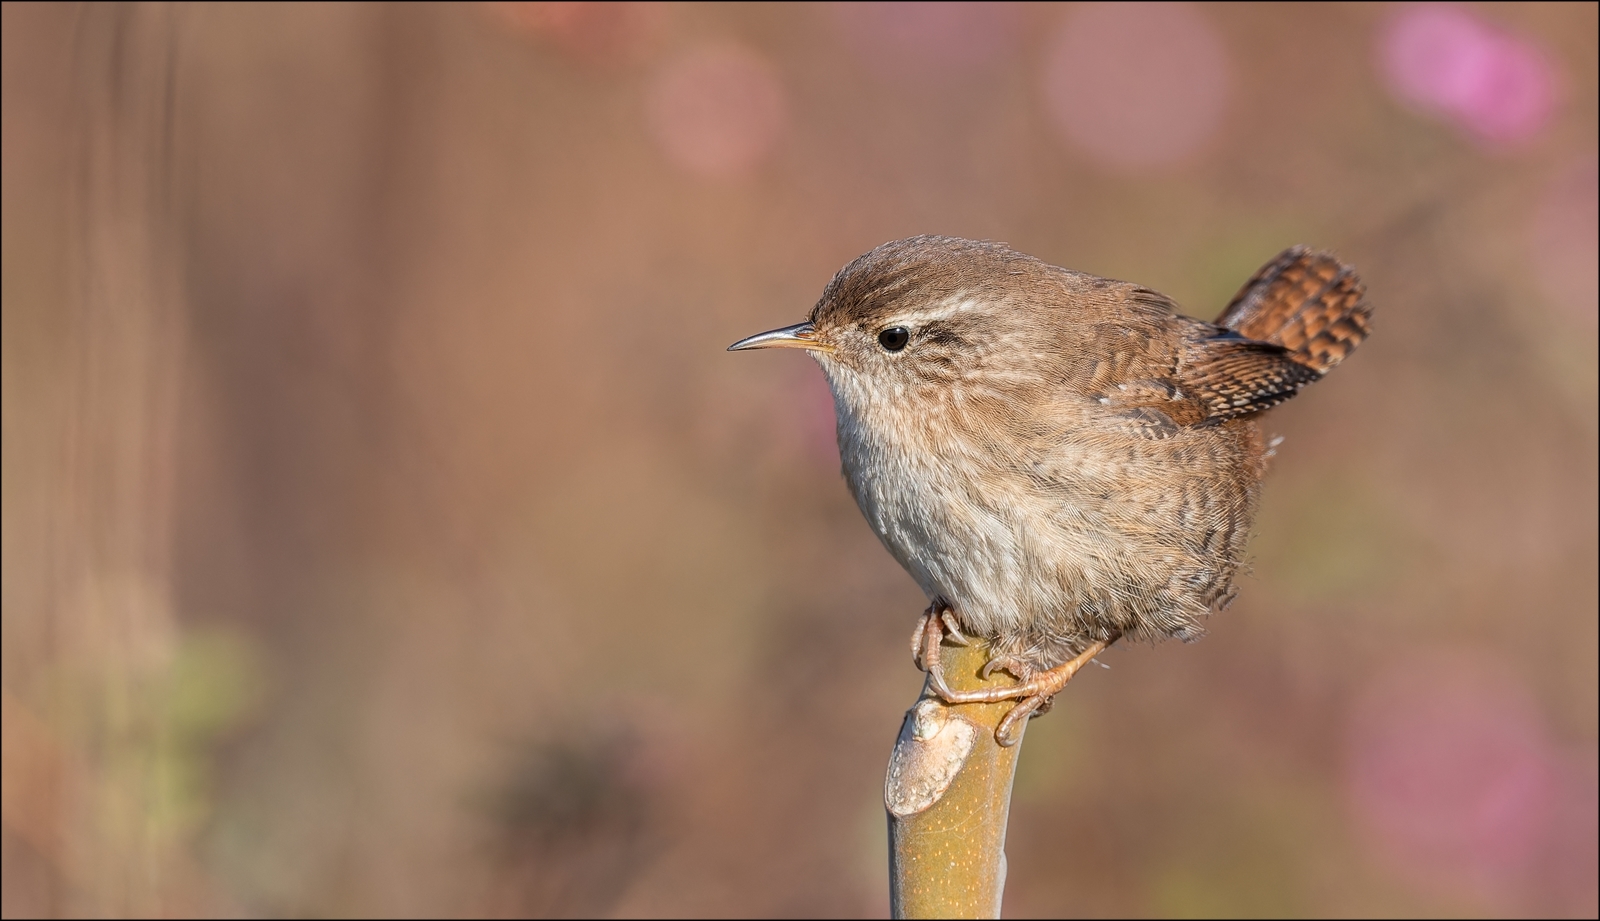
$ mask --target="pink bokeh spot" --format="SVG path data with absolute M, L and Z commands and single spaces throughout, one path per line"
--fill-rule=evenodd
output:
M 1419 109 L 1438 114 L 1466 129 L 1475 139 L 1490 145 L 1512 144 L 1536 137 L 1551 121 L 1558 91 L 1555 72 L 1537 47 L 1492 25 L 1471 12 L 1453 5 L 1432 4 L 1407 7 L 1387 22 L 1379 37 L 1383 70 L 1394 95 Z
M 788 113 L 784 90 L 771 64 L 750 49 L 734 45 L 714 45 L 697 49 L 670 62 L 653 80 L 647 90 L 646 115 L 651 136 L 671 164 L 703 178 L 729 178 L 749 173 L 773 153 L 787 125 Z
M 1088 4 L 1070 13 L 1048 44 L 1043 86 L 1048 117 L 1065 141 L 1104 164 L 1128 169 L 1146 169 L 1174 165 L 1192 157 L 1216 134 L 1225 112 L 1233 81 L 1225 44 L 1204 12 L 1189 3 Z
M 1353 713 L 1347 751 L 1347 784 L 1354 810 L 1386 863 L 1417 882 L 1438 889 L 1461 889 L 1489 898 L 1517 888 L 1544 849 L 1551 831 L 1561 763 L 1538 709 L 1523 686 L 1488 657 L 1463 654 L 1414 658 L 1373 683 L 1369 694 Z
M 979 71 L 1013 49 L 1020 21 L 1016 4 L 1000 2 L 869 2 L 830 4 L 831 16 L 844 42 L 862 64 L 882 77 L 910 82 L 925 81 L 939 82 Z

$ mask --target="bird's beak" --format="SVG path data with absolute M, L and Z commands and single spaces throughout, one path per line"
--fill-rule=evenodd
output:
M 760 333 L 741 340 L 729 346 L 728 351 L 771 348 L 798 348 L 816 351 L 830 352 L 834 350 L 832 346 L 816 338 L 816 333 L 812 323 L 808 321 L 791 326 Z

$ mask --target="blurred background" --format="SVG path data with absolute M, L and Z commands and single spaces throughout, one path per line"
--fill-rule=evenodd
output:
M 3 858 L 5 915 L 886 915 L 888 902 L 882 778 L 891 742 L 921 683 L 905 644 L 924 599 L 864 525 L 839 476 L 830 400 L 818 370 L 800 353 L 724 354 L 737 337 L 801 320 L 835 270 L 878 242 L 928 232 L 1002 240 L 1049 262 L 1148 284 L 1209 319 L 1257 266 L 1294 242 L 1332 249 L 1361 269 L 1377 309 L 1376 335 L 1337 373 L 1269 417 L 1280 447 L 1239 598 L 1199 644 L 1116 648 L 1028 732 L 1010 824 L 1008 915 L 1595 915 L 1597 911 L 1597 7 L 1593 5 L 836 4 L 4 5 L 3 23 Z

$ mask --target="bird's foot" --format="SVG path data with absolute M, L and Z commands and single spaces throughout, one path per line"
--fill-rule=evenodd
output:
M 924 652 L 925 636 L 932 621 L 938 624 L 941 638 L 947 637 L 959 646 L 968 646 L 972 641 L 962 633 L 951 609 L 944 602 L 934 601 L 921 615 L 911 637 L 910 643 L 914 665 L 920 670 L 926 671 Z
M 948 703 L 993 703 L 1015 699 L 1020 701 L 1000 722 L 996 729 L 996 741 L 1007 748 L 1020 741 L 1022 723 L 1030 716 L 1047 710 L 1052 698 L 1064 688 L 1078 671 L 1108 646 L 1104 641 L 1094 641 L 1077 657 L 1056 667 L 1029 676 L 1015 685 L 957 692 L 949 687 L 942 671 L 939 651 L 944 625 L 941 619 L 933 617 L 931 610 L 923 620 L 920 665 L 928 674 L 928 684 L 939 697 Z M 1011 672 L 1014 664 L 1019 670 L 1030 671 L 1022 664 L 1002 655 L 984 667 L 985 677 L 1000 667 Z

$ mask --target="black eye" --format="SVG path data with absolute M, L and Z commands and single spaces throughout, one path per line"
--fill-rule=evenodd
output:
M 879 333 L 878 340 L 881 346 L 889 352 L 898 352 L 905 348 L 909 340 L 910 333 L 906 328 L 897 326 L 885 329 Z

